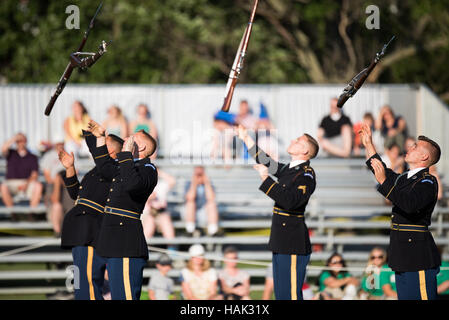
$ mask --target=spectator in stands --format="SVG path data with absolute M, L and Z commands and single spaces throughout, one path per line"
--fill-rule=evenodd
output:
M 226 161 L 232 159 L 232 147 L 234 136 L 233 131 L 233 127 L 236 123 L 236 115 L 230 112 L 226 112 L 219 110 L 214 116 L 213 126 L 215 130 L 214 131 L 213 139 L 212 143 L 211 158 L 216 159 L 220 157 Z
M 6 207 L 12 208 L 14 204 L 14 200 L 13 197 L 20 196 L 30 201 L 30 207 L 35 208 L 38 206 L 41 200 L 43 190 L 43 186 L 38 180 L 38 175 L 39 169 L 37 157 L 30 152 L 27 148 L 27 138 L 23 133 L 19 133 L 4 143 L 2 147 L 2 156 L 7 159 L 6 179 L 0 186 L 2 199 Z M 13 144 L 17 145 L 15 149 L 11 148 Z
M 277 139 L 275 133 L 275 128 L 269 117 L 266 107 L 261 103 L 260 108 L 259 119 L 256 125 L 256 144 L 263 150 L 272 158 L 276 161 L 279 159 L 278 152 L 279 149 Z
M 222 295 L 224 300 L 250 300 L 250 277 L 247 272 L 242 270 L 237 267 L 238 251 L 235 247 L 229 246 L 224 250 L 224 254 L 225 262 L 224 260 L 225 267 L 218 272 L 218 280 L 220 291 Z
M 384 148 L 389 149 L 394 143 L 400 147 L 400 153 L 404 153 L 404 143 L 407 136 L 407 127 L 406 122 L 404 118 L 400 116 L 396 116 L 389 105 L 386 105 L 381 108 L 378 117 L 375 122 L 375 126 L 376 130 L 379 130 L 384 138 Z
M 254 116 L 247 100 L 241 100 L 239 106 L 239 111 L 236 116 L 235 120 L 238 125 L 242 125 L 244 127 L 249 130 L 255 130 L 256 128 L 258 119 Z
M 239 111 L 236 116 L 236 124 L 241 125 L 248 130 L 249 134 L 254 138 L 255 131 L 257 127 L 258 120 L 256 116 L 254 116 L 252 111 L 247 100 L 241 100 L 239 106 Z M 245 160 L 249 158 L 248 150 L 245 144 L 242 145 L 243 150 L 242 155 Z
M 437 179 L 438 187 L 438 193 L 437 198 L 439 201 L 443 199 L 444 191 L 444 187 L 442 183 L 442 181 L 438 173 L 436 165 L 433 165 L 429 167 L 429 173 L 433 175 Z M 410 136 L 406 138 L 404 146 L 405 152 L 407 152 L 416 144 L 416 140 L 412 137 Z M 407 162 L 405 165 L 405 170 L 409 170 Z
M 142 222 L 145 236 L 147 240 L 153 236 L 157 227 L 158 227 L 164 238 L 169 239 L 174 239 L 175 235 L 175 231 L 173 225 L 170 212 L 168 211 L 167 204 L 167 198 L 169 191 L 176 185 L 176 179 L 171 175 L 160 169 L 158 169 L 158 181 L 156 186 L 152 193 L 149 197 L 144 208 L 142 215 Z M 169 248 L 176 249 L 172 246 L 169 246 Z
M 360 135 L 360 131 L 362 126 L 365 122 L 371 128 L 373 137 L 373 141 L 376 146 L 376 150 L 379 150 L 379 152 L 383 152 L 383 138 L 380 133 L 380 131 L 376 130 L 374 125 L 375 121 L 372 113 L 368 112 L 363 115 L 362 121 L 355 124 L 354 123 L 353 130 L 354 141 L 353 148 L 353 154 L 356 156 L 364 156 L 364 150 L 363 152 L 364 147 L 361 141 Z
M 136 112 L 137 116 L 134 120 L 130 122 L 130 133 L 135 133 L 141 130 L 143 130 L 148 133 L 156 140 L 158 139 L 158 133 L 157 128 L 151 117 L 151 113 L 147 105 L 142 103 L 137 106 Z
M 379 247 L 376 247 L 371 250 L 366 270 L 361 285 L 361 298 L 364 299 L 374 300 L 385 299 L 397 299 L 397 297 L 394 272 L 390 270 L 386 262 L 386 254 L 385 250 Z
M 171 270 L 172 266 L 172 261 L 167 254 L 161 254 L 158 259 L 156 263 L 156 267 L 158 271 L 155 275 L 151 277 L 148 286 L 148 294 L 150 300 L 170 300 L 174 299 L 174 281 L 166 274 Z
M 443 249 L 442 247 L 438 247 L 439 251 L 441 255 L 441 260 L 442 262 L 440 267 L 440 271 L 437 276 L 437 289 L 438 299 L 441 300 L 449 300 L 449 261 L 443 259 L 443 254 L 442 256 Z
M 385 150 L 385 154 L 381 157 L 382 161 L 386 164 L 387 167 L 398 173 L 403 173 L 405 168 L 405 162 L 404 158 L 401 154 L 401 149 L 398 145 L 394 144 L 392 144 L 387 148 Z
M 157 145 L 159 146 L 159 139 L 157 127 L 151 117 L 151 113 L 147 105 L 141 102 L 137 107 L 136 112 L 137 116 L 134 120 L 130 122 L 129 129 L 129 133 L 135 133 L 141 130 L 143 130 L 148 133 L 157 141 Z M 151 161 L 157 158 L 157 149 L 150 157 Z
M 181 270 L 181 283 L 182 293 L 185 300 L 216 300 L 217 296 L 217 274 L 215 269 L 210 267 L 210 262 L 204 258 L 204 247 L 199 244 L 194 244 L 189 249 L 190 258 L 186 267 Z
M 63 139 L 57 139 L 53 147 L 43 155 L 41 162 L 41 166 L 44 178 L 46 183 L 45 190 L 44 200 L 48 208 L 47 215 L 48 222 L 51 222 L 55 236 L 59 237 L 61 230 L 64 212 L 70 208 L 67 206 L 73 206 L 73 201 L 65 201 L 66 209 L 64 211 L 63 200 L 71 197 L 69 197 L 61 176 L 59 173 L 65 169 L 59 160 L 58 154 L 64 147 Z M 68 196 L 64 196 L 65 193 Z
M 272 300 L 273 290 L 274 292 L 274 287 L 273 272 L 272 263 L 270 263 L 266 270 L 264 288 L 261 300 Z M 305 281 L 304 281 L 302 289 L 303 295 L 303 300 L 313 300 L 314 296 L 313 292 L 309 284 Z
M 197 217 L 199 221 L 199 224 L 203 225 L 207 222 L 207 234 L 211 236 L 218 234 L 218 211 L 215 199 L 215 193 L 214 188 L 203 166 L 195 166 L 191 181 L 187 182 L 185 190 L 185 199 L 186 201 L 184 211 L 185 227 L 188 234 L 193 235 L 195 231 Z
M 321 147 L 322 153 L 323 155 L 346 158 L 351 155 L 352 143 L 352 124 L 350 119 L 342 113 L 342 110 L 337 107 L 338 98 L 332 98 L 330 102 L 330 114 L 324 117 L 320 123 L 317 135 L 318 141 Z
M 88 114 L 87 110 L 84 105 L 81 101 L 75 101 L 72 106 L 72 115 L 66 118 L 64 122 L 65 142 L 65 148 L 69 155 L 72 151 L 75 156 L 82 157 L 89 157 L 90 155 L 89 151 L 82 135 L 82 129 L 86 129 L 90 118 Z
M 356 299 L 357 293 L 357 288 L 360 282 L 347 271 L 342 269 L 347 267 L 345 261 L 341 255 L 337 253 L 333 253 L 327 260 L 326 265 L 330 270 L 324 270 L 320 275 L 318 280 L 320 293 L 319 296 L 320 299 L 337 300 L 352 300 Z
M 123 139 L 125 139 L 128 135 L 128 124 L 126 119 L 122 113 L 122 110 L 116 105 L 112 105 L 107 112 L 108 116 L 102 125 L 106 130 L 108 134 L 113 134 Z

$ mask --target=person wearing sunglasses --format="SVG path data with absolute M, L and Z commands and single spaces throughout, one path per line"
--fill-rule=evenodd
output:
M 353 300 L 357 298 L 357 288 L 359 285 L 359 281 L 346 270 L 346 263 L 342 256 L 338 253 L 334 253 L 326 260 L 326 267 L 319 276 L 318 281 L 320 294 L 319 295 L 319 300 Z
M 1 196 L 5 206 L 11 210 L 11 219 L 15 221 L 16 217 L 13 212 L 14 201 L 19 197 L 28 200 L 31 208 L 36 208 L 40 203 L 43 192 L 43 184 L 38 180 L 39 174 L 39 165 L 37 156 L 31 153 L 27 147 L 27 136 L 22 133 L 18 133 L 3 144 L 1 151 L 3 156 L 6 160 L 7 166 L 5 179 L 1 186 Z M 34 219 L 32 214 L 29 217 L 30 220 Z M 12 148 L 15 143 L 16 148 Z
M 389 300 L 393 300 L 397 299 L 396 286 L 394 272 L 390 269 L 386 263 L 387 258 L 385 249 L 378 247 L 374 247 L 370 253 L 365 273 L 361 282 L 361 291 L 360 293 L 361 299 L 376 300 L 381 300 L 385 299 Z

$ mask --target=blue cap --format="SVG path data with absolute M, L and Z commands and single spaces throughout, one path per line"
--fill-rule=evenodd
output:
M 265 106 L 261 101 L 260 103 L 260 109 L 259 118 L 262 119 L 269 119 L 268 112 Z
M 221 120 L 226 122 L 232 125 L 233 125 L 237 122 L 235 120 L 236 116 L 235 114 L 222 111 L 223 110 L 221 110 L 214 114 L 214 120 Z

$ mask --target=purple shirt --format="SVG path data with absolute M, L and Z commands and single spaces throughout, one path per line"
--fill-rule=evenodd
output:
M 7 158 L 7 166 L 6 179 L 28 179 L 33 171 L 38 171 L 38 160 L 36 156 L 31 153 L 27 150 L 27 154 L 22 158 L 17 151 L 18 150 L 10 149 Z

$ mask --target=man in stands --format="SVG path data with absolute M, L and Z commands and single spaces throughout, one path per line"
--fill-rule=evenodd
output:
M 42 196 L 43 188 L 42 184 L 38 181 L 38 158 L 27 149 L 27 138 L 23 133 L 19 133 L 4 143 L 2 147 L 2 154 L 7 160 L 6 180 L 1 185 L 1 191 L 2 199 L 6 207 L 12 208 L 14 204 L 13 196 L 21 195 L 26 199 L 30 201 L 30 205 L 33 209 L 38 206 Z M 17 145 L 15 149 L 12 148 L 13 144 Z
M 352 125 L 350 119 L 345 115 L 342 112 L 337 106 L 338 98 L 332 98 L 330 105 L 330 114 L 323 118 L 320 124 L 317 135 L 318 141 L 322 149 L 322 154 L 324 155 L 345 158 L 349 157 L 351 155 L 352 147 Z

